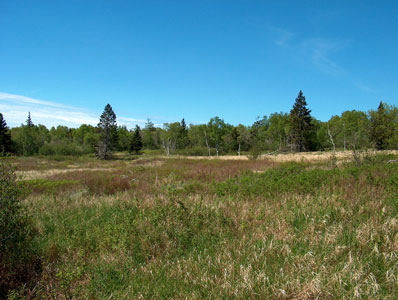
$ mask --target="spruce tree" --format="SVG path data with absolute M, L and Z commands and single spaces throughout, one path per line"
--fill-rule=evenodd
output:
M 43 143 L 42 137 L 41 137 L 37 126 L 34 125 L 32 121 L 30 112 L 29 111 L 28 116 L 26 121 L 26 125 L 22 125 L 21 140 L 20 138 L 19 145 L 20 149 L 23 154 L 23 155 L 28 156 L 33 155 L 38 153 L 40 147 Z
M 177 142 L 177 147 L 180 149 L 182 149 L 188 146 L 189 145 L 188 130 L 186 124 L 185 119 L 183 118 L 180 124 L 180 129 L 178 133 Z
M 387 148 L 389 140 L 393 134 L 393 125 L 389 118 L 385 105 L 381 100 L 376 112 L 370 112 L 371 118 L 370 133 L 370 137 L 374 145 L 377 150 L 382 150 Z
M 98 123 L 98 127 L 100 131 L 101 136 L 97 151 L 98 158 L 107 159 L 111 158 L 112 150 L 116 147 L 117 143 L 117 130 L 116 115 L 113 110 L 110 104 L 105 105 L 104 111 L 100 117 L 100 122 Z
M 131 153 L 135 152 L 138 155 L 143 146 L 143 144 L 140 131 L 141 131 L 139 126 L 137 124 L 136 127 L 130 143 L 129 150 L 130 154 Z
M 26 121 L 26 125 L 29 127 L 34 127 L 34 125 L 32 121 L 30 111 L 28 114 L 28 117 Z
M 183 132 L 187 131 L 185 119 L 183 118 L 181 122 L 181 127 Z
M 313 127 L 312 122 L 311 111 L 307 107 L 307 103 L 302 91 L 300 90 L 289 116 L 290 118 L 290 130 L 291 142 L 296 151 L 302 152 L 311 150 L 312 143 Z
M 11 136 L 5 120 L 4 119 L 2 114 L 0 112 L 0 155 L 3 156 L 7 153 L 12 151 L 12 145 Z

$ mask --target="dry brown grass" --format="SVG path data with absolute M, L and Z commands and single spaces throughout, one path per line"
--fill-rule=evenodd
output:
M 53 294 L 60 298 L 124 299 L 128 298 L 159 299 L 395 299 L 398 294 L 398 225 L 395 200 L 393 171 L 395 166 L 383 163 L 361 167 L 341 165 L 336 169 L 331 169 L 327 163 L 328 155 L 306 153 L 258 160 L 157 158 L 142 158 L 132 161 L 96 162 L 94 171 L 76 162 L 59 169 L 64 171 L 45 175 L 49 181 L 78 180 L 83 188 L 52 195 L 32 194 L 26 201 L 35 215 L 37 225 L 49 246 L 46 253 L 54 259 L 46 265 L 42 283 L 49 297 Z M 272 185 L 276 193 L 247 195 L 243 192 L 229 190 L 219 195 L 210 186 L 226 185 L 225 180 L 250 187 L 255 181 L 257 190 L 270 181 L 260 181 L 274 174 L 273 180 L 278 181 L 278 174 L 290 177 L 290 173 L 272 173 L 285 167 L 296 172 L 301 170 L 304 174 L 327 174 L 324 182 L 314 194 L 311 190 L 298 193 L 293 181 L 284 192 L 278 192 L 279 185 Z M 293 164 L 281 165 L 283 161 L 303 161 L 303 154 L 312 165 Z M 131 258 L 138 252 L 145 258 L 138 263 Z M 338 158 L 342 160 L 353 153 L 342 153 Z M 260 173 L 277 166 L 266 176 Z M 80 275 L 74 270 L 85 270 Z M 240 182 L 239 177 L 248 179 Z
M 332 151 L 322 152 L 312 152 L 290 153 L 271 154 L 271 155 L 264 154 L 259 156 L 258 160 L 269 160 L 275 162 L 322 162 L 327 161 L 332 159 L 335 154 L 336 160 L 345 161 L 351 161 L 353 158 L 353 151 L 337 151 L 334 155 Z M 225 160 L 242 161 L 249 160 L 248 156 L 243 155 L 239 156 L 226 155 L 217 157 L 215 156 L 207 157 L 209 156 L 185 156 L 180 158 L 183 158 L 198 160 Z M 398 154 L 398 150 L 387 150 L 383 151 L 378 151 L 378 153 L 389 154 Z M 374 155 L 377 151 L 368 151 L 369 155 Z

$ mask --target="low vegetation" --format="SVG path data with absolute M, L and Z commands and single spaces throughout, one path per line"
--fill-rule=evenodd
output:
M 32 299 L 278 299 L 396 299 L 398 295 L 398 216 L 398 163 L 386 163 L 397 158 L 396 154 L 360 155 L 359 161 L 338 159 L 284 161 L 272 155 L 268 159 L 246 160 L 169 158 L 146 156 L 107 161 L 97 160 L 94 156 L 83 159 L 16 158 L 6 159 L 15 166 L 20 177 L 12 186 L 23 194 L 25 201 L 19 202 L 17 218 L 30 235 L 25 248 L 30 258 L 26 262 L 32 271 L 27 278 L 7 287 L 10 300 L 25 297 Z

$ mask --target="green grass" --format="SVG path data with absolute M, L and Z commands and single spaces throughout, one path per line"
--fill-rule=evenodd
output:
M 348 162 L 332 169 L 328 163 L 297 163 L 269 164 L 259 161 L 236 162 L 222 161 L 193 161 L 181 159 L 160 160 L 152 159 L 115 163 L 111 172 L 100 172 L 67 173 L 45 179 L 27 182 L 38 189 L 25 200 L 39 233 L 38 242 L 43 258 L 43 270 L 40 279 L 35 283 L 34 294 L 37 299 L 141 299 L 398 299 L 398 164 L 385 164 L 391 157 L 379 156 L 365 160 L 360 167 Z M 90 184 L 102 176 L 102 185 L 116 187 L 110 192 L 100 189 L 90 189 Z M 116 181 L 124 175 L 135 183 L 126 187 Z M 69 187 L 61 192 L 48 192 L 59 189 L 63 186 Z M 97 161 L 98 168 L 110 163 Z

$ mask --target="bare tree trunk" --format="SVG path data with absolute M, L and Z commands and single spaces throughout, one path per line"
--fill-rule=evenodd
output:
M 238 154 L 239 157 L 241 153 L 240 152 L 241 148 L 241 144 L 239 143 L 238 150 L 237 152 Z
M 333 152 L 335 156 L 335 150 L 336 152 L 335 148 L 335 144 L 331 133 L 329 127 L 328 128 L 328 134 L 331 142 L 333 146 Z
M 344 151 L 346 151 L 346 136 L 345 123 L 343 123 L 344 131 Z
M 173 140 L 169 139 L 170 151 L 173 152 L 175 151 L 176 147 L 176 140 L 172 141 Z
M 208 156 L 211 156 L 211 152 L 208 142 L 207 134 L 206 131 L 204 131 L 206 144 L 208 151 Z
M 162 139 L 163 145 L 167 156 L 171 155 L 170 154 L 170 145 L 169 143 L 170 139 L 167 140 L 167 142 L 164 142 L 166 141 Z
M 279 150 L 283 149 L 282 148 L 282 138 L 280 134 L 279 135 Z

